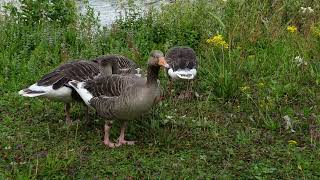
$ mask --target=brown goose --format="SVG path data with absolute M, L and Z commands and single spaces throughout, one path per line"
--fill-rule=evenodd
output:
M 165 60 L 163 53 L 160 51 L 153 51 L 150 56 L 148 62 L 148 66 L 147 79 L 134 76 L 123 76 L 119 75 L 101 76 L 95 79 L 84 82 L 74 81 L 68 82 L 78 93 L 86 104 L 97 111 L 102 116 L 110 120 L 117 120 L 122 121 L 122 125 L 118 143 L 115 144 L 109 140 L 109 132 L 113 121 L 107 121 L 104 128 L 105 133 L 104 140 L 104 144 L 112 148 L 124 144 L 134 144 L 134 141 L 126 141 L 124 138 L 127 125 L 127 121 L 136 119 L 136 118 L 149 110 L 157 102 L 160 95 L 160 86 L 158 80 L 159 71 L 161 66 L 167 67 L 168 69 L 169 66 Z
M 171 95 L 172 84 L 172 80 L 176 80 L 180 79 L 184 80 L 188 80 L 187 90 L 187 94 L 190 95 L 190 89 L 192 89 L 191 84 L 190 86 L 190 81 L 194 79 L 197 73 L 197 59 L 195 51 L 191 48 L 187 47 L 176 47 L 169 49 L 166 55 L 166 59 L 168 63 L 170 66 L 170 68 L 167 68 L 167 72 L 169 79 L 170 84 L 169 85 L 169 92 Z
M 72 80 L 76 80 L 81 82 L 86 80 L 93 79 L 97 77 L 102 74 L 107 74 L 107 75 L 119 73 L 123 74 L 130 73 L 137 73 L 133 67 L 136 68 L 135 63 L 128 59 L 122 56 L 112 55 L 108 55 L 95 59 L 91 61 L 80 60 L 67 63 L 60 66 L 53 71 L 43 76 L 39 81 L 25 89 L 19 91 L 19 94 L 26 97 L 44 97 L 55 100 L 65 102 L 66 123 L 71 124 L 70 111 L 70 103 L 75 100 L 76 101 L 82 101 L 78 94 L 68 85 L 68 82 Z M 127 69 L 127 71 L 119 71 L 122 69 Z

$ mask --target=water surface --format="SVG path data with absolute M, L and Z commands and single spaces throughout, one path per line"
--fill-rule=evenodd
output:
M 99 20 L 101 25 L 104 26 L 110 26 L 111 23 L 119 16 L 124 13 L 125 8 L 129 7 L 128 6 L 128 1 L 126 0 L 89 0 L 89 6 L 93 8 L 94 11 L 96 16 L 100 15 L 99 16 Z M 154 6 L 158 7 L 161 3 L 166 3 L 171 1 L 169 0 L 135 0 L 135 5 L 140 9 L 144 10 L 152 6 Z M 79 11 L 83 13 L 85 12 L 85 8 L 83 3 L 81 2 L 83 1 L 77 1 L 79 7 Z M 18 0 L 0 0 L 1 5 L 6 2 L 14 2 L 18 4 Z

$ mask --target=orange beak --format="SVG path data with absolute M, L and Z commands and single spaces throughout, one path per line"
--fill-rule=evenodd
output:
M 158 64 L 161 66 L 168 68 L 169 68 L 169 66 L 164 57 L 160 57 L 159 60 Z

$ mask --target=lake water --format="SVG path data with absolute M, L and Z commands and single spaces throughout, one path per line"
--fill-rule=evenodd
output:
M 96 15 L 100 14 L 99 15 L 99 20 L 102 26 L 108 26 L 122 13 L 124 13 L 124 10 L 127 6 L 127 0 L 89 0 L 89 6 L 93 8 Z M 162 3 L 167 3 L 172 1 L 170 0 L 136 0 L 135 3 L 138 7 L 142 9 L 146 9 L 150 7 L 150 6 L 154 6 L 158 7 Z M 77 1 L 79 6 L 79 10 L 80 12 L 84 12 L 84 7 L 83 3 L 80 2 L 82 1 Z M 2 4 L 6 2 L 17 2 L 17 0 L 0 0 L 0 4 Z

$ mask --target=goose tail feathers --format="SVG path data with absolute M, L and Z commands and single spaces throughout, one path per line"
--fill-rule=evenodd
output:
M 47 87 L 40 86 L 36 83 L 27 88 L 23 89 L 18 92 L 19 95 L 27 97 L 34 97 L 41 96 L 46 94 L 48 89 Z
M 67 83 L 80 95 L 80 96 L 87 105 L 90 106 L 90 101 L 93 97 L 93 96 L 88 90 L 84 88 L 85 82 L 81 82 L 74 80 L 71 81 Z
M 170 76 L 174 79 L 182 79 L 189 80 L 194 79 L 197 73 L 196 69 L 185 69 L 181 70 L 181 69 L 174 71 L 173 69 L 169 69 L 168 72 L 169 76 Z
M 46 92 L 42 91 L 38 91 L 32 90 L 28 88 L 21 90 L 17 93 L 20 95 L 26 97 L 35 97 L 40 96 L 46 94 Z

